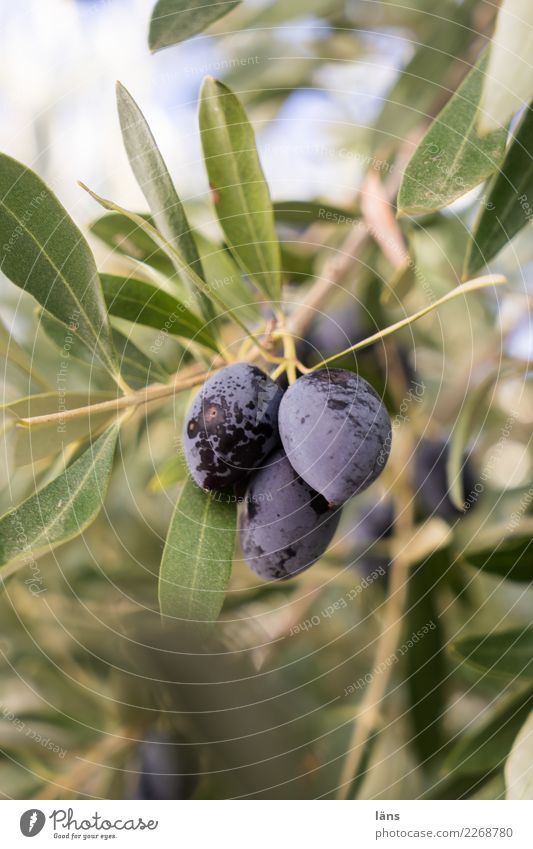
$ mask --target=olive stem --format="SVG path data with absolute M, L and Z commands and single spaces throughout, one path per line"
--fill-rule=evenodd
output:
M 439 307 L 456 298 L 487 287 L 507 284 L 507 279 L 501 275 L 486 275 L 469 281 L 458 286 L 442 297 L 408 317 L 393 324 L 342 351 L 322 360 L 310 370 L 315 370 L 323 367 L 356 351 L 366 347 L 390 335 L 420 319 Z

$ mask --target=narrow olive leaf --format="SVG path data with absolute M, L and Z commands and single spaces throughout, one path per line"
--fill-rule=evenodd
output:
M 246 320 L 258 324 L 262 318 L 260 307 L 256 300 L 256 291 L 246 279 L 238 266 L 225 246 L 219 245 L 200 235 L 197 240 L 205 273 L 205 278 L 210 289 L 217 292 L 220 298 L 224 303 L 231 314 L 236 310 Z
M 40 178 L 22 164 L 0 153 L 0 268 L 15 284 L 31 294 L 48 311 L 65 324 L 76 321 L 78 334 L 94 352 L 95 356 L 113 376 L 117 376 L 118 370 L 106 311 L 93 256 L 87 243 L 67 212 Z
M 86 438 L 99 432 L 115 415 L 113 411 L 93 412 L 90 405 L 116 398 L 117 392 L 93 392 L 89 393 L 67 392 L 60 394 L 56 391 L 28 396 L 4 405 L 0 409 L 17 420 L 58 413 L 59 419 L 29 427 L 24 422 L 16 426 L 13 456 L 14 466 L 23 466 L 60 452 L 68 443 Z M 69 410 L 82 408 L 87 407 L 86 415 L 70 419 L 64 415 Z
M 102 216 L 91 224 L 89 229 L 95 236 L 119 254 L 150 266 L 171 280 L 176 274 L 174 266 L 169 257 L 143 229 L 121 213 L 112 212 Z M 138 214 L 139 218 L 143 218 L 154 227 L 154 222 L 151 217 Z
M 483 722 L 480 727 L 462 734 L 445 759 L 442 769 L 443 774 L 485 774 L 502 767 L 520 728 L 533 709 L 533 694 L 530 688 L 510 697 L 490 715 L 489 719 Z
M 194 239 L 189 225 L 183 205 L 178 195 L 168 169 L 146 120 L 142 112 L 133 98 L 124 86 L 117 82 L 117 106 L 124 144 L 132 170 L 151 210 L 155 226 L 168 242 L 176 247 L 188 264 L 200 277 L 204 277 L 202 266 Z M 201 313 L 207 321 L 213 322 L 216 315 L 211 301 L 200 291 L 189 285 L 189 293 L 197 300 Z
M 502 0 L 491 45 L 487 72 L 484 82 L 480 109 L 478 117 L 479 130 L 484 135 L 504 126 L 513 115 L 533 98 L 533 68 L 531 62 L 531 57 L 533 50 L 533 7 L 530 0 Z
M 186 262 L 178 250 L 167 242 L 164 238 L 150 223 L 139 215 L 123 208 L 111 201 L 99 196 L 82 183 L 78 184 L 94 199 L 107 210 L 122 214 L 148 234 L 167 254 L 171 259 L 176 270 L 189 282 L 199 290 L 203 292 L 225 311 L 226 305 L 219 295 L 217 289 L 211 288 Z M 259 347 L 263 347 L 261 342 L 239 317 L 238 312 L 231 314 L 232 319 Z
M 418 146 L 404 173 L 398 196 L 398 216 L 425 214 L 445 207 L 491 176 L 500 165 L 504 156 L 506 139 L 506 129 L 500 129 L 482 138 L 476 130 L 476 120 L 487 63 L 486 53 L 472 70 L 449 102 L 435 120 Z
M 533 110 L 530 106 L 525 112 L 508 149 L 500 170 L 494 177 L 487 191 L 479 212 L 467 250 L 464 275 L 468 276 L 476 272 L 493 258 L 524 227 L 532 221 L 533 215 L 529 199 L 533 190 Z
M 119 429 L 118 425 L 114 425 L 103 434 L 76 460 L 60 475 L 41 490 L 32 495 L 16 508 L 0 518 L 0 566 L 16 560 L 18 569 L 31 563 L 38 554 L 52 549 L 79 535 L 94 520 L 102 505 L 111 473 L 115 448 Z
M 46 376 L 41 374 L 32 358 L 18 343 L 0 319 L 0 358 L 8 361 L 12 363 L 31 377 L 44 388 L 50 388 L 50 383 Z
M 161 564 L 159 583 L 160 610 L 163 615 L 191 622 L 211 623 L 216 620 L 222 607 L 230 576 L 236 529 L 237 506 L 231 500 L 204 492 L 189 480 L 183 489 L 170 524 Z
M 533 710 L 532 710 L 520 730 L 514 742 L 504 770 L 507 800 L 533 800 Z
M 200 33 L 211 24 L 226 14 L 239 4 L 240 0 L 186 0 L 158 0 L 154 8 L 151 19 L 148 38 L 150 50 L 154 52 L 172 46 Z
M 280 292 L 280 251 L 276 233 L 271 199 L 256 149 L 254 133 L 240 101 L 225 85 L 208 76 L 204 81 L 201 92 L 199 118 L 204 157 L 216 211 L 230 250 L 241 267 L 268 297 L 278 299 Z
M 533 629 L 529 628 L 518 630 L 511 630 L 467 638 L 453 644 L 451 648 L 453 654 L 472 668 L 491 675 L 514 680 L 533 681 Z
M 105 299 L 110 314 L 127 320 L 135 324 L 145 325 L 160 330 L 164 330 L 172 335 L 184 337 L 216 351 L 218 350 L 217 344 L 204 322 L 168 293 L 144 281 L 112 275 L 102 274 L 101 281 Z
M 318 369 L 351 353 L 373 344 L 407 326 L 427 315 L 434 310 L 458 297 L 495 285 L 503 285 L 507 282 L 506 278 L 500 275 L 486 275 L 467 282 L 457 287 L 439 299 L 408 317 L 399 321 L 346 349 L 325 359 L 313 366 L 312 370 Z

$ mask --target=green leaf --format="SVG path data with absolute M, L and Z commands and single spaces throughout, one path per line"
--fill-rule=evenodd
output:
M 33 358 L 21 347 L 1 320 L 0 321 L 0 359 L 6 360 L 12 363 L 31 377 L 44 388 L 50 388 L 50 383 L 46 377 L 40 373 L 36 366 Z
M 169 279 L 176 277 L 176 271 L 169 257 L 143 229 L 133 222 L 125 215 L 116 212 L 112 212 L 102 216 L 90 225 L 90 230 L 102 241 L 120 254 L 150 266 L 155 269 Z M 143 218 L 154 227 L 153 218 L 137 214 L 139 218 Z
M 532 710 L 520 730 L 514 742 L 504 769 L 506 790 L 506 800 L 533 800 L 533 712 Z
M 181 201 L 178 195 L 167 167 L 145 118 L 137 104 L 125 87 L 117 82 L 117 104 L 123 139 L 131 167 L 139 185 L 149 205 L 156 227 L 168 242 L 178 250 L 188 264 L 200 277 L 204 277 L 202 267 L 196 245 Z M 211 303 L 204 294 L 189 284 L 189 293 L 198 303 L 201 313 L 207 321 L 212 321 L 216 314 Z
M 86 415 L 70 419 L 66 418 L 28 426 L 24 424 L 16 425 L 13 460 L 16 467 L 33 463 L 45 457 L 58 453 L 69 443 L 86 438 L 102 429 L 116 414 L 113 410 L 102 412 L 94 411 L 87 405 L 91 405 L 117 398 L 117 392 L 93 392 L 88 393 L 56 391 L 28 396 L 9 403 L 0 408 L 17 419 L 23 419 L 62 412 L 87 406 Z
M 505 125 L 514 113 L 530 102 L 533 97 L 533 67 L 531 63 L 531 57 L 533 50 L 533 8 L 530 0 L 502 0 L 492 41 L 488 66 L 484 84 L 478 121 L 480 133 L 489 133 Z
M 435 211 L 448 205 L 482 182 L 500 166 L 505 150 L 506 132 L 503 128 L 481 138 L 476 130 L 476 119 L 487 62 L 486 53 L 469 74 L 447 105 L 435 120 L 417 148 L 404 173 L 398 196 L 398 215 L 417 215 Z
M 522 691 L 509 697 L 480 727 L 462 734 L 447 756 L 443 766 L 443 773 L 452 773 L 458 775 L 483 775 L 502 767 L 519 729 L 533 708 L 533 694 L 529 688 L 526 692 Z
M 467 638 L 452 645 L 452 652 L 469 666 L 484 673 L 513 680 L 518 679 L 525 681 L 533 681 L 533 629 L 524 628 L 520 630 L 511 630 Z
M 484 266 L 524 227 L 531 222 L 533 215 L 530 198 L 533 190 L 533 109 L 528 107 L 519 125 L 513 140 L 508 149 L 500 171 L 493 178 L 480 208 L 480 212 L 474 226 L 466 257 L 464 275 L 469 276 Z
M 140 280 L 112 275 L 102 274 L 101 279 L 104 296 L 110 313 L 124 319 L 160 330 L 164 330 L 172 335 L 184 337 L 216 351 L 218 347 L 207 326 L 182 304 L 165 291 Z
M 154 52 L 172 46 L 200 33 L 211 24 L 226 14 L 239 4 L 241 0 L 216 0 L 212 2 L 208 0 L 158 0 L 152 14 L 149 32 L 149 48 Z
M 216 291 L 221 300 L 232 314 L 236 311 L 245 318 L 255 323 L 259 322 L 262 318 L 260 308 L 255 300 L 256 292 L 244 278 L 241 271 L 226 248 L 215 243 L 200 235 L 198 235 L 197 242 L 200 252 L 206 280 L 210 290 Z
M 115 425 L 101 436 L 76 460 L 60 475 L 41 490 L 32 495 L 16 508 L 0 518 L 0 566 L 16 560 L 17 568 L 30 564 L 39 553 L 50 550 L 80 534 L 95 518 L 102 506 L 111 472 L 119 427 Z
M 163 615 L 191 622 L 214 622 L 218 616 L 223 603 L 231 572 L 231 565 L 235 540 L 237 511 L 236 504 L 226 496 L 205 493 L 189 480 L 183 489 L 170 524 L 162 559 L 159 582 L 160 609 Z
M 111 334 L 94 259 L 86 241 L 63 207 L 40 178 L 22 164 L 0 153 L 0 268 L 18 286 L 33 295 L 39 303 L 65 325 L 76 322 L 78 333 L 104 367 L 114 376 L 119 374 L 111 338 Z
M 257 153 L 253 130 L 239 100 L 225 85 L 208 76 L 204 81 L 201 92 L 199 117 L 203 151 L 216 211 L 230 250 L 243 270 L 269 298 L 278 299 L 280 292 L 280 252 L 275 229 L 273 210 L 268 189 Z

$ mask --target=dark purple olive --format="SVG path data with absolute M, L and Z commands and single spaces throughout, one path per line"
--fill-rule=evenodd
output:
M 438 516 L 448 521 L 452 521 L 462 514 L 453 503 L 450 498 L 448 488 L 447 464 L 449 452 L 449 444 L 443 440 L 422 440 L 417 446 L 415 454 L 414 471 L 414 480 L 418 504 L 423 514 Z M 468 494 L 474 491 L 475 481 L 471 465 L 465 456 L 463 463 L 462 472 L 465 497 L 468 499 Z
M 283 391 L 272 379 L 253 364 L 238 363 L 226 367 L 209 379 L 195 398 L 186 420 L 183 435 L 183 445 L 184 453 L 191 476 L 201 488 L 209 490 L 226 490 L 244 478 L 248 472 L 258 466 L 279 443 L 277 416 Z
M 325 499 L 298 477 L 281 448 L 270 456 L 266 465 L 252 475 L 245 497 L 240 519 L 240 541 L 242 550 L 247 563 L 258 576 L 266 580 L 283 580 L 294 576 L 308 568 L 324 553 L 333 538 L 340 516 L 340 509 L 331 512 Z
M 383 470 L 389 455 L 391 444 L 391 422 L 385 406 L 370 384 L 353 373 L 345 370 L 325 368 L 303 376 L 288 388 L 282 400 L 279 411 L 279 430 L 282 443 L 289 460 L 300 477 L 314 489 L 321 493 L 330 505 L 338 506 L 370 485 Z

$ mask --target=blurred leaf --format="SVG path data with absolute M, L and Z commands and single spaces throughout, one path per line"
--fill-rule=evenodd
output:
M 530 0 L 502 0 L 491 45 L 487 71 L 484 83 L 478 122 L 481 134 L 489 133 L 506 125 L 512 115 L 533 99 L 533 68 L 531 62 L 531 56 L 533 49 L 533 8 Z
M 443 766 L 443 772 L 457 775 L 474 774 L 484 775 L 502 766 L 509 752 L 520 727 L 533 708 L 533 693 L 529 688 L 526 692 L 522 691 L 518 694 L 514 694 L 491 714 L 488 720 L 484 721 L 480 727 L 462 734 L 459 739 L 447 756 Z
M 447 673 L 444 651 L 445 640 L 439 616 L 437 597 L 439 580 L 449 565 L 449 556 L 446 551 L 441 551 L 425 559 L 419 566 L 412 570 L 409 580 L 409 594 L 404 634 L 407 642 L 416 633 L 423 634 L 408 650 L 405 655 L 407 671 L 406 680 L 409 702 L 409 719 L 413 728 L 411 742 L 420 761 L 424 763 L 438 753 L 443 744 L 443 719 L 446 700 L 445 684 Z
M 270 298 L 277 299 L 280 293 L 280 254 L 269 192 L 256 150 L 254 134 L 243 107 L 235 95 L 226 86 L 208 76 L 203 83 L 200 102 L 200 127 L 205 161 L 216 211 L 230 249 L 243 271 L 250 274 L 257 286 Z
M 486 672 L 493 676 L 529 681 L 533 680 L 533 629 L 524 628 L 520 630 L 511 630 L 467 638 L 453 644 L 452 652 L 469 666 L 479 671 Z
M 409 135 L 430 113 L 432 106 L 448 94 L 444 84 L 451 66 L 464 52 L 472 39 L 471 20 L 471 11 L 466 4 L 445 3 L 440 5 L 440 13 L 416 50 L 412 58 L 402 70 L 395 84 L 385 95 L 383 108 L 376 124 L 376 133 L 378 140 L 386 146 L 401 144 Z
M 89 247 L 82 235 L 63 207 L 40 178 L 22 164 L 0 153 L 0 268 L 18 286 L 33 295 L 39 303 L 67 327 L 75 319 L 78 334 L 94 352 L 95 356 L 112 375 L 117 376 L 118 370 L 111 335 L 95 262 Z
M 529 200 L 533 191 L 533 108 L 527 108 L 507 152 L 501 168 L 494 177 L 480 207 L 480 212 L 473 229 L 465 262 L 465 277 L 470 276 L 491 260 L 524 227 L 533 220 L 533 212 Z
M 21 561 L 16 568 L 32 563 L 35 556 L 41 552 L 49 550 L 79 535 L 94 520 L 102 505 L 111 473 L 115 448 L 119 429 L 118 425 L 114 425 L 103 434 L 76 460 L 60 475 L 41 490 L 32 495 L 16 508 L 0 518 L 0 566 L 16 559 Z
M 54 391 L 25 397 L 9 403 L 1 408 L 19 419 L 54 414 L 87 406 L 87 414 L 73 419 L 55 420 L 30 426 L 17 426 L 13 459 L 16 467 L 35 462 L 43 458 L 57 453 L 70 443 L 96 433 L 116 414 L 112 409 L 101 412 L 94 411 L 88 406 L 117 398 L 117 392 L 64 392 Z
M 487 62 L 485 53 L 446 106 L 435 120 L 418 146 L 404 173 L 398 196 L 398 215 L 417 215 L 435 211 L 450 204 L 483 181 L 499 167 L 504 155 L 506 136 L 506 130 L 498 130 L 483 138 L 478 135 L 475 124 Z
M 128 384 L 134 389 L 141 388 L 152 382 L 166 382 L 169 376 L 163 367 L 158 363 L 146 356 L 129 338 L 116 328 L 112 328 L 112 337 L 121 374 Z M 39 324 L 60 352 L 65 344 L 65 327 L 59 321 L 42 309 L 38 310 L 38 320 Z M 74 337 L 68 351 L 68 355 L 88 364 L 94 369 L 94 361 L 92 353 L 79 337 Z
M 124 144 L 132 170 L 151 210 L 155 225 L 167 241 L 179 251 L 187 263 L 200 277 L 204 277 L 199 256 L 182 203 L 178 195 L 171 177 L 151 131 L 142 112 L 125 87 L 117 82 L 117 105 Z M 198 304 L 201 313 L 208 322 L 212 321 L 216 316 L 211 302 L 205 295 L 189 283 L 188 287 L 189 293 Z
M 112 275 L 102 274 L 101 279 L 104 295 L 110 314 L 114 315 L 132 322 L 162 330 L 166 328 L 171 335 L 184 337 L 216 351 L 218 347 L 207 326 L 183 305 L 166 292 L 140 280 Z
M 491 534 L 489 538 L 483 537 L 470 548 L 462 549 L 462 555 L 467 562 L 478 569 L 516 581 L 529 582 L 533 581 L 533 562 L 532 558 L 533 546 L 533 540 L 531 534 L 522 534 L 518 533 L 499 537 Z M 476 549 L 476 545 L 480 547 Z
M 230 501 L 229 497 L 206 493 L 189 480 L 183 489 L 170 524 L 161 564 L 159 584 L 160 607 L 162 615 L 192 622 L 215 622 L 223 604 L 230 577 L 233 552 L 235 541 L 237 508 L 235 503 Z
M 177 483 L 183 482 L 187 477 L 187 466 L 181 449 L 176 455 L 172 457 L 160 466 L 148 483 L 148 490 L 152 493 L 156 493 L 167 490 L 172 487 Z
M 48 380 L 37 368 L 31 356 L 21 347 L 1 320 L 0 321 L 0 359 L 8 361 L 14 364 L 23 371 L 34 378 L 43 387 L 47 388 L 51 385 Z
M 506 799 L 511 800 L 533 800 L 533 711 L 531 711 L 519 732 L 514 742 L 505 767 Z
M 222 17 L 239 4 L 241 0 L 217 0 L 213 3 L 206 0 L 158 0 L 153 10 L 151 19 L 148 39 L 150 50 L 154 52 L 174 45 L 200 33 L 212 23 Z
M 171 280 L 176 274 L 174 266 L 168 256 L 146 232 L 125 215 L 116 212 L 112 212 L 102 216 L 90 225 L 90 230 L 101 240 L 119 253 L 151 266 Z M 138 215 L 144 217 L 148 223 L 155 225 L 151 217 Z

